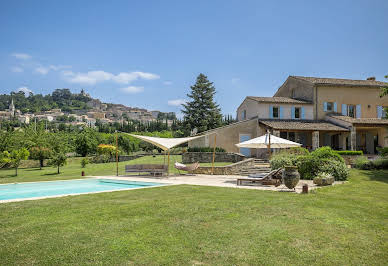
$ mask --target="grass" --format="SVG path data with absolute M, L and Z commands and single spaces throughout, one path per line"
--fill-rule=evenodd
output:
M 81 162 L 82 158 L 70 158 L 67 165 L 60 168 L 60 174 L 57 174 L 57 169 L 53 167 L 45 167 L 41 170 L 38 168 L 19 168 L 18 172 L 18 176 L 15 176 L 15 169 L 0 169 L 0 183 L 25 182 L 37 181 L 58 180 L 81 178 L 81 171 L 85 171 L 85 174 L 90 176 L 109 175 L 116 175 L 116 163 L 92 164 L 88 164 L 85 168 L 81 168 Z M 149 163 L 154 164 L 164 164 L 164 156 L 158 156 L 154 157 L 150 156 L 146 156 L 131 161 L 119 162 L 119 174 L 124 175 L 125 164 L 145 164 Z M 180 156 L 171 156 L 169 168 L 170 173 L 179 173 L 174 167 L 175 160 L 181 163 L 182 157 Z M 215 163 L 216 166 L 228 165 L 230 163 Z M 201 166 L 207 166 L 212 164 L 206 163 L 201 163 Z M 167 157 L 166 162 L 167 164 Z
M 388 171 L 364 171 L 352 170 L 349 182 L 338 186 L 322 188 L 310 195 L 227 188 L 192 186 L 186 185 L 107 193 L 85 195 L 14 203 L 0 204 L 0 237 L 0 260 L 3 265 L 29 265 L 33 264 L 54 265 L 74 264 L 79 265 L 91 264 L 114 265 L 158 265 L 162 264 L 177 265 L 290 265 L 386 265 L 388 258 Z

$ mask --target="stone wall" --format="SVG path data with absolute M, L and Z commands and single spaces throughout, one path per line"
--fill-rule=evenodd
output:
M 185 164 L 198 162 L 203 163 L 211 163 L 213 159 L 213 153 L 211 152 L 187 152 L 182 154 L 182 162 Z M 235 163 L 244 160 L 245 158 L 246 157 L 241 154 L 233 153 L 226 153 L 218 152 L 220 153 L 215 153 L 215 162 L 228 162 Z
M 237 174 L 242 170 L 245 168 L 254 166 L 254 159 L 252 158 L 248 159 L 235 163 L 225 166 L 220 166 L 214 167 L 214 174 L 217 175 L 233 175 Z M 212 173 L 212 168 L 211 166 L 207 166 L 205 167 L 200 167 L 198 168 L 194 171 L 191 173 L 198 174 L 204 174 L 211 175 Z

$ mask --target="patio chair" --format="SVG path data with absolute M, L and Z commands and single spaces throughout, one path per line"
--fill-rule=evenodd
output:
M 281 178 L 283 168 L 279 168 L 279 169 L 272 170 L 271 172 L 263 176 L 253 175 L 249 176 L 245 178 L 238 178 L 237 181 L 237 185 L 242 185 L 242 181 L 247 181 L 252 183 L 256 183 L 257 182 L 262 184 L 263 185 L 273 185 L 276 187 L 280 185 L 281 185 L 282 181 L 282 176 Z

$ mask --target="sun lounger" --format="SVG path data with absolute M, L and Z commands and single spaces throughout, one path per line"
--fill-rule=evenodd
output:
M 277 187 L 278 186 L 282 183 L 281 176 L 282 168 L 281 168 L 274 170 L 267 174 L 262 177 L 255 177 L 251 176 L 244 178 L 238 178 L 237 181 L 237 186 L 242 185 L 242 182 L 245 181 L 253 183 L 260 183 L 264 185 L 273 185 Z

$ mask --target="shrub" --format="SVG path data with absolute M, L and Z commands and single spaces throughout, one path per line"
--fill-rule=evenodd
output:
M 354 163 L 354 167 L 358 169 L 364 170 L 368 170 L 373 169 L 374 166 L 373 165 L 371 161 L 366 158 L 368 157 L 362 156 L 361 156 L 357 158 Z
M 97 148 L 97 153 L 100 155 L 107 155 L 111 157 L 116 154 L 116 146 L 105 144 L 99 144 Z
M 373 161 L 371 161 L 372 164 L 374 169 L 388 169 L 388 158 L 381 158 L 377 159 Z
M 385 148 L 377 148 L 378 151 L 380 155 L 384 157 L 384 156 L 388 156 L 388 147 L 383 147 Z
M 349 171 L 345 163 L 341 162 L 331 159 L 325 159 L 323 160 L 322 160 L 318 167 L 318 172 L 324 172 L 329 173 L 333 176 L 335 180 L 340 181 L 346 181 L 349 174 Z
M 81 161 L 81 167 L 84 168 L 85 168 L 88 163 L 89 165 L 89 159 L 87 158 L 83 158 Z
M 190 152 L 213 152 L 214 150 L 214 148 L 212 147 L 189 147 L 187 151 Z M 216 152 L 226 152 L 226 150 L 225 149 L 220 147 L 216 147 Z
M 316 151 L 311 152 L 311 155 L 317 158 L 322 159 L 332 159 L 337 160 L 343 163 L 344 163 L 344 159 L 335 151 L 330 148 L 331 147 L 325 146 L 327 147 L 322 147 L 315 150 Z
M 342 155 L 358 155 L 362 156 L 363 154 L 363 152 L 361 151 L 355 151 L 346 150 L 342 151 L 335 151 L 337 154 Z
M 307 155 L 309 156 L 299 156 L 297 160 L 297 162 L 298 170 L 300 174 L 302 179 L 306 179 L 310 180 L 314 178 L 317 174 L 320 171 L 318 171 L 321 160 L 311 155 Z
M 312 152 L 308 155 L 302 155 L 296 156 L 291 154 L 281 153 L 273 156 L 270 161 L 271 167 L 272 169 L 283 168 L 286 166 L 292 165 L 297 166 L 302 179 L 307 179 L 311 180 L 315 178 L 320 172 L 325 172 L 330 174 L 337 180 L 346 180 L 348 176 L 348 170 L 345 163 L 340 160 L 338 160 L 336 156 L 331 157 L 329 156 L 314 156 Z

